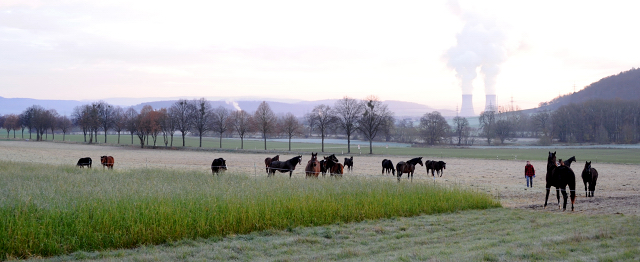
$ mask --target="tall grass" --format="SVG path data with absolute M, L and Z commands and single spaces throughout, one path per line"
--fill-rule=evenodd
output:
M 290 179 L 285 176 L 270 178 L 228 173 L 215 177 L 208 173 L 153 169 L 118 171 L 80 169 L 70 166 L 40 165 L 0 161 L 0 259 L 36 256 L 51 256 L 81 250 L 100 250 L 112 248 L 127 248 L 188 238 L 203 238 L 270 229 L 279 229 L 400 216 L 410 216 L 500 206 L 491 196 L 457 188 L 447 188 L 424 183 L 389 180 L 348 178 L 338 179 Z

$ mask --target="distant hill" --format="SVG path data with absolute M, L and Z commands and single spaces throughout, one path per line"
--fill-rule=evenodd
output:
M 632 68 L 631 70 L 625 71 L 618 74 L 605 77 L 589 85 L 580 91 L 558 97 L 546 103 L 542 103 L 540 107 L 533 111 L 546 110 L 552 111 L 564 105 L 575 103 L 581 103 L 586 101 L 595 99 L 612 100 L 616 99 L 627 100 L 640 100 L 640 68 Z
M 59 100 L 43 100 L 24 98 L 6 98 L 0 97 L 0 114 L 18 114 L 28 107 L 34 105 L 40 105 L 47 109 L 55 109 L 60 115 L 71 115 L 74 107 L 90 103 L 93 101 Z M 421 104 L 409 102 L 392 100 L 384 101 L 397 118 L 416 118 L 433 111 L 439 111 L 444 117 L 451 117 L 455 116 L 455 111 L 451 110 L 440 110 Z M 337 99 L 329 100 L 306 101 L 292 102 L 277 102 L 266 100 L 276 114 L 284 114 L 291 111 L 295 116 L 301 117 L 310 112 L 316 105 L 325 104 L 331 106 L 335 105 Z M 209 100 L 214 108 L 222 106 L 231 110 L 240 108 L 248 112 L 252 112 L 256 110 L 259 105 L 263 100 L 251 100 L 241 101 Z M 145 105 L 151 105 L 154 109 L 163 108 L 168 108 L 178 100 L 162 100 L 158 101 L 139 103 L 131 106 L 139 111 Z M 110 102 L 110 104 L 118 105 L 125 107 L 130 106 Z M 120 103 L 126 100 L 120 99 Z M 109 98 L 104 100 L 109 102 Z M 135 99 L 130 100 L 135 102 Z

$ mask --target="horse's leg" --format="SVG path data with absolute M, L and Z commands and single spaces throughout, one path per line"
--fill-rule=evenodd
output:
M 562 188 L 561 190 L 563 197 L 563 207 L 562 205 L 563 211 L 566 211 L 567 200 L 568 198 L 567 193 L 565 188 Z
M 560 203 L 560 190 L 557 186 L 556 188 L 556 192 L 558 203 L 557 201 L 559 209 L 561 208 Z
M 550 186 L 547 185 L 546 191 L 545 202 L 543 208 L 546 208 L 548 200 L 548 199 L 550 192 Z
M 588 183 L 587 181 L 583 181 L 585 189 L 586 197 L 589 197 Z

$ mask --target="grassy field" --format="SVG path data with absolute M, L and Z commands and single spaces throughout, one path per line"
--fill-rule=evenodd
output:
M 551 146 L 547 148 L 503 148 L 499 147 L 483 148 L 430 147 L 374 147 L 374 155 L 397 155 L 422 156 L 426 159 L 455 158 L 518 160 L 546 160 L 548 151 L 558 151 L 558 156 L 565 159 L 575 155 L 580 163 L 586 161 L 623 164 L 640 164 L 640 149 L 632 148 L 564 148 Z M 317 143 L 292 143 L 292 152 L 321 152 L 321 145 Z M 237 152 L 255 151 L 264 152 L 264 141 L 256 140 L 244 140 L 244 149 Z M 347 154 L 346 144 L 325 144 L 325 153 Z M 278 142 L 267 142 L 267 151 L 282 152 L 288 151 L 288 143 Z M 223 149 L 234 151 L 240 147 L 240 139 L 223 139 Z M 203 148 L 210 149 L 219 149 L 219 138 L 205 137 L 203 141 Z M 197 137 L 186 137 L 186 147 L 197 148 L 199 141 Z M 352 155 L 368 155 L 368 147 L 362 147 L 361 152 L 352 144 Z M 68 135 L 65 141 L 78 142 L 84 142 L 83 135 Z M 122 135 L 120 145 L 131 145 L 131 137 L 127 135 Z M 107 143 L 117 144 L 117 135 L 107 135 Z M 174 137 L 174 147 L 182 147 L 181 137 Z M 104 136 L 99 135 L 98 143 L 104 143 Z M 156 143 L 159 147 L 163 146 L 161 136 Z M 139 146 L 139 140 L 135 136 L 133 145 Z M 63 136 L 57 135 L 55 141 L 61 141 Z M 0 141 L 6 137 L 0 135 Z
M 65 261 L 89 259 L 95 261 L 316 261 L 616 261 L 637 261 L 640 256 L 640 220 L 637 216 L 555 214 L 544 212 L 498 208 L 482 210 L 474 210 L 413 217 L 402 217 L 310 227 L 298 227 L 285 230 L 268 230 L 224 237 L 177 241 L 162 245 L 145 245 L 135 249 L 82 252 L 47 259 L 47 261 Z
M 399 183 L 394 181 L 362 178 L 322 179 L 301 179 L 254 177 L 231 173 L 214 177 L 209 173 L 156 169 L 113 170 L 81 169 L 71 166 L 58 166 L 0 161 L 0 259 L 68 254 L 72 252 L 126 248 L 167 243 L 178 240 L 218 237 L 270 230 L 279 230 L 387 218 L 453 212 L 469 209 L 481 209 L 501 206 L 489 195 L 455 187 L 433 185 L 427 182 Z

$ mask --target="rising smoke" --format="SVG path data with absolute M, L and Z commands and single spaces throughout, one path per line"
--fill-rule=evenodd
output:
M 471 12 L 466 12 L 461 9 L 457 1 L 448 1 L 452 11 L 462 19 L 465 23 L 463 29 L 457 36 L 457 45 L 449 49 L 446 54 L 447 61 L 448 66 L 456 71 L 456 76 L 461 80 L 462 95 L 473 93 L 473 85 L 472 83 L 477 76 L 477 69 L 480 68 L 480 72 L 484 77 L 485 94 L 496 95 L 496 81 L 497 77 L 500 72 L 500 66 L 507 58 L 507 50 L 505 46 L 506 38 L 504 32 L 493 19 L 487 19 Z
M 229 100 L 224 101 L 227 103 L 225 104 L 229 104 L 233 105 L 234 108 L 238 111 L 242 110 L 239 106 L 239 104 L 237 102 Z

